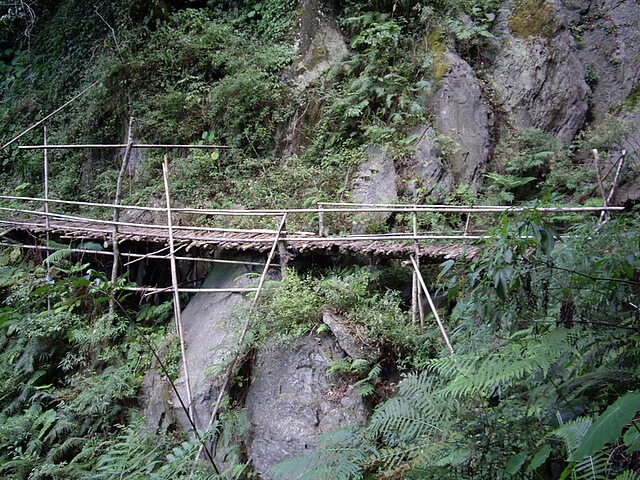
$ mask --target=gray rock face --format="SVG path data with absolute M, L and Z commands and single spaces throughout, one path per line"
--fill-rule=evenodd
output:
M 366 412 L 359 391 L 336 383 L 338 379 L 326 376 L 326 370 L 332 362 L 344 357 L 344 352 L 330 334 L 304 335 L 290 346 L 267 349 L 258 353 L 254 367 L 251 386 L 246 400 L 249 425 L 248 453 L 255 469 L 262 479 L 271 479 L 268 472 L 270 467 L 283 460 L 313 450 L 316 446 L 315 438 L 318 434 L 349 425 L 366 422 Z
M 541 37 L 517 38 L 505 32 L 502 39 L 503 43 L 489 77 L 493 83 L 497 97 L 513 125 L 516 129 L 536 128 L 552 134 L 561 141 L 569 142 L 584 124 L 589 106 L 590 89 L 585 80 L 584 70 L 575 53 L 575 41 L 568 31 L 559 31 L 551 38 Z
M 294 69 L 295 80 L 297 87 L 301 90 L 317 79 L 325 72 L 340 62 L 349 51 L 345 40 L 335 24 L 335 20 L 323 14 L 319 6 L 318 0 L 304 0 L 301 4 L 301 13 L 298 25 L 298 37 L 296 43 L 296 48 L 299 54 L 298 60 Z
M 623 113 L 622 122 L 623 128 L 630 133 L 621 141 L 621 148 L 627 151 L 626 162 L 626 168 L 623 170 L 624 174 L 615 196 L 616 203 L 619 204 L 626 202 L 636 202 L 640 201 L 640 165 L 638 161 L 638 155 L 640 155 L 640 105 L 631 111 Z
M 578 11 L 579 16 L 573 19 L 580 31 L 580 39 L 578 55 L 584 67 L 585 73 L 590 80 L 593 88 L 592 104 L 594 118 L 599 121 L 607 112 L 621 104 L 638 84 L 640 80 L 640 58 L 638 54 L 640 42 L 640 28 L 638 22 L 640 15 L 640 3 L 636 0 L 598 0 L 600 1 L 578 2 L 577 6 L 568 2 L 568 7 Z
M 396 201 L 398 197 L 396 182 L 396 172 L 393 160 L 384 149 L 375 145 L 367 147 L 365 154 L 368 159 L 362 164 L 356 177 L 353 182 L 352 197 L 353 201 L 359 203 L 375 204 L 382 203 L 392 203 Z
M 433 128 L 425 125 L 420 125 L 410 132 L 410 136 L 417 136 L 413 152 L 408 164 L 410 170 L 407 196 L 414 202 L 419 202 L 428 197 L 433 203 L 441 203 L 452 190 L 454 182 L 453 176 L 443 163 L 437 143 L 436 133 Z
M 354 180 L 351 195 L 351 200 L 356 203 L 371 204 L 386 204 L 395 203 L 399 197 L 396 184 L 397 176 L 394 162 L 386 150 L 376 145 L 370 145 L 365 152 L 367 159 L 360 167 L 359 171 Z M 366 232 L 366 225 L 376 225 L 386 221 L 390 215 L 386 213 L 372 213 L 370 214 L 362 214 L 353 223 L 352 233 L 357 234 Z
M 183 333 L 186 345 L 186 355 L 193 401 L 196 427 L 203 430 L 207 427 L 211 411 L 219 391 L 220 374 L 224 372 L 229 360 L 229 354 L 236 349 L 241 327 L 243 320 L 235 314 L 236 310 L 245 300 L 241 294 L 233 293 L 200 293 L 195 295 L 182 312 Z M 192 430 L 178 398 L 158 372 L 152 370 L 143 382 L 144 412 L 151 429 L 165 428 L 175 421 L 186 431 Z M 252 271 L 252 267 L 238 264 L 216 264 L 202 287 L 207 288 L 225 288 L 246 286 L 249 281 L 244 275 Z M 185 403 L 187 398 L 185 380 L 180 363 L 180 374 L 174 382 Z
M 367 342 L 366 335 L 362 335 L 358 330 L 358 326 L 353 324 L 347 319 L 336 312 L 325 310 L 322 315 L 322 320 L 329 328 L 335 337 L 338 344 L 347 355 L 354 359 L 366 359 L 369 363 L 373 363 L 380 358 L 381 353 L 377 345 Z
M 447 169 L 457 183 L 472 184 L 479 180 L 484 170 L 489 154 L 489 121 L 488 110 L 483 99 L 480 85 L 471 67 L 463 60 L 452 52 L 448 52 L 445 57 L 449 67 L 448 73 L 443 77 L 441 86 L 436 93 L 435 105 L 436 121 L 436 127 L 440 133 L 450 138 L 455 146 L 452 152 L 446 152 Z

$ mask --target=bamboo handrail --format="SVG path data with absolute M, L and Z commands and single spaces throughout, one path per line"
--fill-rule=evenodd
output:
M 372 204 L 341 204 L 349 206 L 345 208 L 324 208 L 272 209 L 201 209 L 172 207 L 171 211 L 177 213 L 229 216 L 275 216 L 311 213 L 315 214 L 326 213 L 401 213 L 409 211 L 420 213 L 504 213 L 533 211 L 546 212 L 586 212 L 619 211 L 625 210 L 623 206 L 591 207 L 520 207 L 498 206 L 459 206 L 398 204 L 392 206 L 382 205 L 376 206 Z M 92 207 L 99 207 L 111 209 L 115 208 L 159 212 L 165 212 L 167 208 L 132 205 L 120 205 L 104 203 L 51 199 L 46 199 L 38 197 L 26 197 L 6 195 L 0 195 L 0 200 L 13 200 L 29 202 L 43 202 Z M 362 207 L 355 207 L 351 205 L 362 205 Z
M 19 146 L 18 149 L 23 150 L 34 150 L 39 149 L 43 150 L 62 149 L 79 149 L 94 148 L 98 149 L 119 148 L 126 148 L 128 144 L 44 144 L 42 145 L 29 145 Z M 224 145 L 220 145 L 174 144 L 133 144 L 130 148 L 142 148 L 146 149 L 155 148 L 177 148 L 200 149 L 228 149 L 231 147 Z

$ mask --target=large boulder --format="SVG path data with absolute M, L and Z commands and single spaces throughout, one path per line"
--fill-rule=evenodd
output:
M 303 147 L 308 144 L 313 134 L 313 128 L 322 116 L 323 105 L 321 101 L 311 95 L 305 96 L 305 90 L 315 82 L 322 81 L 329 71 L 338 67 L 348 52 L 348 46 L 333 17 L 324 13 L 318 0 L 303 0 L 300 5 L 300 15 L 295 34 L 295 44 L 297 55 L 289 72 L 295 92 L 302 99 L 288 125 L 279 132 L 277 138 L 280 150 L 285 157 L 297 153 Z
M 468 63 L 452 52 L 446 52 L 444 56 L 444 60 L 448 66 L 448 71 L 444 76 L 435 95 L 436 128 L 443 135 L 451 140 L 452 145 L 445 154 L 447 170 L 458 184 L 474 184 L 480 180 L 484 171 L 489 154 L 490 139 L 489 122 L 489 112 L 482 95 L 482 90 L 479 82 L 473 70 Z
M 638 23 L 640 16 L 640 3 L 636 0 L 609 0 L 570 2 L 565 0 L 564 4 L 569 12 L 568 17 L 572 24 L 572 28 L 577 32 L 579 40 L 577 54 L 584 67 L 585 75 L 593 90 L 592 101 L 592 114 L 596 121 L 602 119 L 604 115 L 622 104 L 632 93 L 640 81 L 640 56 L 637 49 L 640 44 L 640 27 Z
M 325 14 L 320 7 L 318 0 L 302 0 L 300 7 L 300 15 L 297 28 L 296 49 L 299 56 L 294 64 L 294 79 L 296 87 L 301 91 L 311 83 L 317 80 L 327 71 L 341 62 L 348 52 L 348 47 L 333 18 Z
M 355 177 L 353 181 L 351 193 L 351 200 L 356 203 L 377 205 L 378 204 L 392 204 L 398 202 L 398 192 L 396 183 L 398 179 L 394 162 L 386 149 L 376 145 L 371 145 L 364 150 L 366 158 Z M 352 233 L 356 234 L 367 233 L 373 233 L 381 229 L 384 230 L 384 226 L 391 215 L 386 213 L 359 214 L 353 222 Z
M 354 179 L 351 193 L 351 197 L 354 202 L 368 204 L 393 203 L 397 201 L 398 195 L 396 183 L 396 171 L 393 159 L 389 154 L 387 150 L 376 145 L 370 145 L 365 152 L 366 159 L 363 163 Z
M 448 169 L 443 160 L 436 130 L 432 127 L 425 125 L 419 125 L 410 132 L 410 137 L 415 139 L 411 155 L 408 160 L 407 167 L 403 173 L 406 179 L 405 190 L 405 195 L 412 203 L 423 203 L 424 199 L 429 199 L 430 203 L 442 203 L 453 190 L 454 180 L 452 172 Z
M 305 335 L 286 347 L 273 345 L 257 354 L 253 369 L 251 385 L 246 400 L 249 427 L 248 454 L 254 468 L 263 480 L 272 479 L 268 471 L 273 465 L 291 457 L 303 454 L 317 448 L 316 438 L 319 434 L 350 425 L 364 423 L 366 419 L 366 409 L 358 390 L 344 384 L 334 375 L 327 375 L 327 370 L 332 363 L 346 356 L 331 333 L 326 332 L 322 334 Z
M 236 350 L 244 320 L 237 315 L 237 309 L 246 299 L 241 293 L 196 293 L 182 312 L 182 326 L 186 349 L 186 358 L 195 417 L 194 422 L 197 428 L 203 430 L 207 428 L 212 409 L 219 392 L 223 374 L 231 358 L 230 354 Z M 142 386 L 142 397 L 143 412 L 152 430 L 168 428 L 173 422 L 186 431 L 191 431 L 192 427 L 177 396 L 160 372 L 152 369 L 145 377 Z M 217 263 L 201 288 L 244 288 L 252 281 L 245 276 L 255 268 L 246 257 L 247 264 Z M 179 374 L 174 383 L 184 403 L 189 404 L 184 373 L 181 362 L 178 366 Z
M 496 98 L 512 125 L 518 129 L 539 129 L 551 134 L 563 142 L 569 142 L 584 125 L 588 109 L 591 90 L 585 80 L 585 71 L 577 55 L 574 37 L 559 25 L 561 21 L 551 2 L 532 0 L 507 2 L 498 22 L 497 33 L 502 43 L 488 76 L 495 90 Z

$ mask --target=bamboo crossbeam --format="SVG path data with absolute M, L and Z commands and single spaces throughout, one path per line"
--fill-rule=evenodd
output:
M 247 293 L 256 292 L 258 288 L 182 288 L 178 287 L 175 291 L 182 293 Z M 170 292 L 174 291 L 173 286 L 165 287 L 152 287 L 141 286 L 137 287 L 126 287 L 120 288 L 120 290 L 155 293 Z
M 118 148 L 126 148 L 128 144 L 47 144 L 41 145 L 31 145 L 19 146 L 18 149 L 23 150 L 32 150 L 75 149 L 97 148 L 101 149 Z M 131 148 L 149 149 L 152 148 L 175 148 L 198 149 L 229 149 L 229 146 L 221 145 L 204 145 L 182 144 L 132 144 Z

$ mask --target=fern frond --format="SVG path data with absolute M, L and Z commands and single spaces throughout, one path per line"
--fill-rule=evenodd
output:
M 570 453 L 576 450 L 579 446 L 583 438 L 593 422 L 593 420 L 589 417 L 579 417 L 558 427 L 552 434 L 552 435 L 564 441 L 566 450 Z
M 426 438 L 433 439 L 440 437 L 446 428 L 453 406 L 440 393 L 439 387 L 432 375 L 422 374 L 407 377 L 399 386 L 399 394 L 378 407 L 372 416 L 368 427 L 374 436 L 380 436 L 385 443 L 389 446 L 418 441 L 424 442 Z
M 588 457 L 573 467 L 573 472 L 575 473 L 577 480 L 605 480 L 609 478 L 608 472 L 610 468 L 609 457 L 602 453 L 597 455 Z
M 507 344 L 498 352 L 478 354 L 454 355 L 430 361 L 430 367 L 444 377 L 449 382 L 443 389 L 443 393 L 458 398 L 465 396 L 478 394 L 489 396 L 500 390 L 514 385 L 535 374 L 547 375 L 550 367 L 560 359 L 576 351 L 569 345 L 567 331 L 563 329 L 555 329 L 537 338 L 525 336 Z
M 319 448 L 315 451 L 305 455 L 292 458 L 279 463 L 270 469 L 269 473 L 275 478 L 286 480 L 290 479 L 303 480 L 356 480 L 362 478 L 362 467 L 372 459 L 378 458 L 378 453 L 374 446 L 362 434 L 361 430 L 356 427 L 329 432 L 318 437 Z

